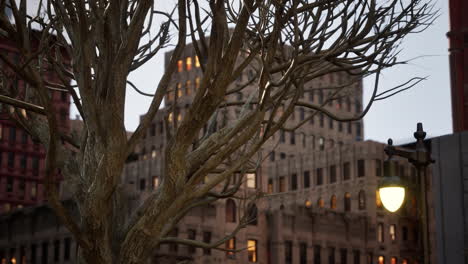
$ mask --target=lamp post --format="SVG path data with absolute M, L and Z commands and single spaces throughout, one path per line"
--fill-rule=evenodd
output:
M 412 165 L 416 167 L 418 180 L 420 191 L 419 201 L 420 207 L 419 215 L 422 225 L 422 235 L 424 254 L 422 263 L 426 264 L 430 264 L 430 259 L 429 252 L 430 248 L 428 220 L 428 209 L 426 169 L 428 165 L 434 162 L 430 157 L 430 153 L 425 146 L 424 141 L 426 134 L 423 130 L 422 123 L 418 123 L 416 132 L 414 134 L 416 141 L 414 150 L 407 149 L 393 146 L 392 138 L 388 140 L 388 144 L 384 150 L 389 157 L 389 161 L 382 183 L 379 187 L 379 191 L 383 205 L 388 211 L 395 212 L 400 207 L 404 199 L 405 192 L 404 187 L 397 175 L 394 163 L 392 159 L 393 156 L 398 156 L 407 159 Z

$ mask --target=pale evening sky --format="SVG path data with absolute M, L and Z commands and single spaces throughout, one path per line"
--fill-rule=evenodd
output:
M 423 56 L 405 65 L 400 65 L 384 71 L 381 79 L 379 91 L 382 91 L 402 83 L 415 76 L 423 77 L 428 76 L 427 80 L 413 88 L 388 99 L 375 102 L 369 112 L 364 119 L 365 139 L 370 139 L 385 142 L 387 138 L 392 137 L 396 143 L 410 142 L 417 122 L 423 122 L 425 130 L 430 137 L 452 133 L 448 52 L 448 40 L 445 36 L 449 29 L 448 6 L 447 1 L 436 1 L 436 7 L 440 9 L 440 15 L 433 26 L 429 27 L 425 32 L 411 35 L 405 39 L 401 47 L 401 59 L 410 59 Z M 136 72 L 131 74 L 129 79 L 137 85 L 143 91 L 153 93 L 163 72 L 164 64 L 163 52 Z M 133 131 L 138 124 L 140 115 L 144 113 L 149 106 L 150 98 L 142 96 L 130 89 L 127 95 L 126 117 L 125 122 L 128 131 Z M 373 86 L 372 79 L 367 79 L 364 83 L 364 101 L 368 98 Z M 162 5 L 171 6 L 171 1 L 164 1 Z M 72 118 L 76 112 L 72 110 Z

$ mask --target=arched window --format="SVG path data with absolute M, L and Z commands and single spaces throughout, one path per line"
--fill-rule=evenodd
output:
M 324 208 L 324 200 L 321 198 L 319 198 L 317 202 L 317 206 L 320 208 Z
M 351 210 L 351 197 L 350 193 L 345 193 L 344 200 L 344 208 L 346 212 L 352 211 Z
M 358 195 L 358 204 L 359 210 L 364 210 L 366 206 L 366 202 L 365 193 L 363 190 L 361 190 Z
M 258 210 L 255 204 L 251 204 L 249 207 L 248 212 L 247 219 L 248 217 L 248 224 L 251 225 L 257 225 L 257 218 Z
M 226 222 L 230 222 L 232 223 L 236 222 L 236 206 L 235 202 L 231 199 L 228 199 L 226 202 L 226 206 L 225 210 L 226 216 Z
M 187 57 L 186 60 L 186 70 L 189 71 L 192 69 L 192 59 L 191 57 Z
M 332 209 L 336 209 L 337 205 L 337 199 L 335 195 L 332 195 L 331 199 L 330 200 L 330 208 Z

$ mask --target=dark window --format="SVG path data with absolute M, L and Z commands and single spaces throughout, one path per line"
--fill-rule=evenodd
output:
M 347 97 L 346 100 L 347 111 L 351 111 L 351 101 L 349 97 Z
M 13 192 L 13 188 L 14 182 L 13 177 L 7 177 L 6 192 Z
M 310 115 L 311 115 L 309 118 L 309 122 L 310 124 L 314 124 L 314 122 L 315 116 L 313 111 L 310 111 Z
M 295 134 L 293 130 L 291 133 L 290 131 L 290 143 L 291 145 L 295 145 Z
M 365 161 L 363 160 L 358 160 L 357 163 L 358 177 L 364 177 L 365 175 Z
M 350 175 L 351 173 L 350 162 L 345 162 L 343 165 L 343 180 L 349 180 L 351 175 Z
M 382 163 L 380 159 L 376 159 L 375 161 L 376 171 L 376 176 L 380 177 L 381 175 L 382 177 Z
M 270 161 L 275 161 L 275 151 L 272 151 L 270 154 Z
M 347 126 L 347 130 L 348 134 L 352 134 L 352 123 L 350 122 L 346 123 L 349 124 Z
M 146 180 L 144 179 L 140 179 L 140 185 L 139 186 L 141 191 L 142 189 L 142 191 L 146 189 Z
M 204 231 L 203 234 L 203 242 L 209 244 L 211 243 L 211 232 L 207 231 Z M 203 248 L 203 255 L 211 255 L 211 249 L 207 248 Z
M 313 102 L 314 100 L 314 91 L 313 90 L 309 92 L 309 101 Z
M 361 111 L 361 105 L 358 99 L 356 99 L 355 104 L 355 109 L 357 113 L 360 113 Z
M 226 202 L 226 206 L 225 211 L 226 215 L 225 219 L 227 223 L 228 222 L 232 223 L 236 222 L 236 206 L 235 202 L 231 199 L 228 199 Z
M 169 250 L 173 252 L 177 252 L 178 250 L 178 244 L 176 243 L 170 243 L 169 246 Z M 178 237 L 178 232 L 179 232 L 178 228 L 174 228 L 171 232 L 170 236 L 174 237 Z
M 347 249 L 340 249 L 340 259 L 341 263 L 339 264 L 347 264 Z
M 299 251 L 300 259 L 300 264 L 307 264 L 307 243 L 303 242 L 301 242 L 299 246 L 300 253 Z
M 330 183 L 335 183 L 336 181 L 336 165 L 332 165 L 331 167 L 330 165 Z
M 285 241 L 285 263 L 288 264 L 292 264 L 293 257 L 292 254 L 292 241 Z
M 318 95 L 319 99 L 318 97 L 319 104 L 323 104 L 324 100 L 323 91 L 321 90 L 318 91 Z
M 188 239 L 191 240 L 195 240 L 196 238 L 196 230 L 194 229 L 188 229 L 187 234 L 188 232 Z M 190 246 L 188 247 L 188 251 L 190 254 L 194 254 L 196 252 L 196 248 L 194 246 Z
M 323 168 L 317 168 L 316 172 L 317 174 L 316 173 L 317 178 L 317 182 L 316 185 L 322 185 L 323 183 Z
M 353 264 L 360 264 L 360 251 L 358 250 L 354 250 L 353 253 Z
M 28 139 L 28 135 L 26 131 L 23 131 L 22 134 L 21 140 L 22 144 L 27 144 Z
M 345 193 L 344 200 L 344 208 L 346 212 L 352 211 L 351 210 L 351 195 L 349 193 Z
M 334 127 L 334 120 L 330 117 L 328 118 L 329 122 L 329 129 L 333 129 Z
M 291 176 L 291 190 L 296 190 L 297 188 L 297 174 L 295 173 L 294 172 Z
M 9 132 L 9 141 L 13 142 L 16 141 L 16 128 L 14 127 L 10 127 Z
M 62 91 L 61 94 L 61 101 L 63 102 L 67 102 L 68 94 L 67 93 Z
M 299 110 L 300 116 L 300 121 L 303 121 L 305 118 L 305 112 L 304 108 L 300 108 Z
M 155 136 L 156 132 L 156 124 L 152 124 L 150 127 L 150 136 Z
M 280 159 L 286 159 L 286 154 L 282 152 L 280 154 Z
M 37 251 L 37 246 L 34 244 L 32 244 L 31 247 L 31 264 L 35 264 L 36 262 L 37 254 L 36 249 Z
M 284 130 L 280 130 L 280 142 L 283 143 L 285 142 L 285 131 Z
M 304 175 L 303 173 L 304 179 L 304 188 L 309 188 L 310 186 L 310 172 L 308 171 L 304 171 Z
M 317 264 L 321 264 L 321 246 L 319 245 L 315 245 L 314 248 L 314 262 L 312 263 Z
M 324 114 L 322 113 L 320 113 L 319 117 L 319 121 L 320 127 L 322 127 L 323 129 L 324 125 Z
M 342 122 L 338 122 L 338 131 L 341 132 L 343 131 L 343 123 Z
M 247 212 L 248 212 L 248 224 L 251 225 L 257 225 L 257 216 L 258 210 L 256 205 L 255 204 L 251 204 L 253 205 L 250 205 Z
M 335 248 L 331 247 L 329 248 L 328 263 L 331 264 L 335 264 Z
M 14 166 L 15 154 L 12 152 L 8 152 L 8 159 L 7 164 L 9 168 L 13 168 Z
M 39 159 L 37 157 L 33 157 L 32 160 L 32 167 L 33 175 L 37 176 L 39 173 Z
M 54 243 L 54 261 L 57 262 L 60 260 L 60 242 L 59 240 L 55 240 Z
M 367 264 L 373 264 L 373 253 L 369 252 L 367 255 Z
M 405 226 L 403 226 L 402 229 L 402 239 L 403 241 L 407 241 L 408 239 L 408 228 Z
M 48 242 L 43 242 L 42 245 L 42 264 L 47 264 L 48 262 Z
M 362 140 L 361 129 L 361 123 L 356 123 L 356 138 L 358 141 Z

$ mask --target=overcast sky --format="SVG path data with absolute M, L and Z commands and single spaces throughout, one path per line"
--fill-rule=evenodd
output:
M 451 133 L 452 129 L 451 116 L 450 87 L 448 57 L 448 40 L 446 36 L 448 29 L 448 12 L 447 1 L 439 1 L 435 3 L 440 10 L 440 15 L 435 24 L 422 33 L 411 35 L 403 42 L 401 55 L 403 59 L 410 59 L 422 56 L 406 65 L 400 65 L 383 73 L 379 90 L 382 91 L 402 83 L 415 76 L 423 77 L 428 76 L 428 80 L 424 81 L 412 89 L 385 100 L 374 103 L 370 111 L 364 119 L 364 129 L 365 139 L 370 139 L 385 142 L 387 138 L 391 137 L 398 143 L 411 141 L 417 122 L 423 122 L 425 130 L 430 137 Z M 139 88 L 147 92 L 153 92 L 163 72 L 164 60 L 162 53 L 148 63 L 137 72 L 130 75 L 129 79 L 135 83 Z M 139 123 L 139 115 L 144 113 L 149 105 L 149 99 L 136 93 L 130 89 L 127 97 L 126 118 L 125 122 L 128 130 L 133 131 Z M 368 97 L 374 83 L 370 79 L 364 82 L 365 101 Z M 165 1 L 163 5 L 170 6 L 172 1 Z

